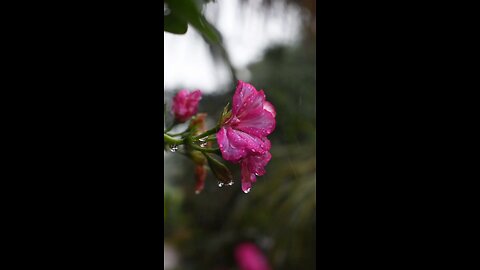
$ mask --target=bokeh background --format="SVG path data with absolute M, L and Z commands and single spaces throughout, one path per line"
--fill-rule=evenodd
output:
M 270 269 L 315 269 L 316 243 L 316 84 L 316 25 L 315 0 L 218 0 L 199 2 L 202 13 L 223 38 L 221 43 L 214 43 L 193 27 L 189 27 L 187 32 L 181 35 L 164 32 L 165 79 L 164 84 L 164 101 L 170 109 L 172 96 L 180 89 L 200 89 L 204 94 L 199 107 L 199 112 L 208 112 L 207 128 L 213 127 L 227 102 L 231 102 L 237 79 L 244 80 L 265 91 L 268 100 L 277 108 L 277 129 L 269 137 L 272 143 L 272 159 L 266 168 L 267 174 L 258 178 L 250 193 L 244 194 L 240 187 L 240 172 L 238 166 L 229 166 L 234 174 L 235 185 L 218 188 L 216 179 L 209 173 L 203 193 L 195 195 L 194 164 L 179 153 L 164 152 L 164 193 L 165 209 L 164 214 L 164 269 L 241 269 L 234 255 L 236 246 L 244 242 L 251 242 L 258 246 L 270 265 Z M 164 16 L 170 13 L 168 3 L 164 2 Z

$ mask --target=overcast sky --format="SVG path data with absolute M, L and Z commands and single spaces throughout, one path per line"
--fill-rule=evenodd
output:
M 234 65 L 240 71 L 239 78 L 248 80 L 248 73 L 245 69 L 248 64 L 261 60 L 264 50 L 272 44 L 285 43 L 290 44 L 298 40 L 300 12 L 293 8 L 286 8 L 281 2 L 277 2 L 269 9 L 260 8 L 259 1 L 250 1 L 248 5 L 241 5 L 238 0 L 225 0 L 207 4 L 204 14 L 209 21 L 215 25 L 223 35 L 225 45 Z M 171 90 L 176 88 L 199 89 L 205 92 L 212 92 L 228 82 L 228 71 L 223 67 L 215 65 L 208 51 L 208 47 L 196 31 L 189 27 L 186 35 L 176 35 L 164 32 L 164 73 L 165 77 L 164 90 Z

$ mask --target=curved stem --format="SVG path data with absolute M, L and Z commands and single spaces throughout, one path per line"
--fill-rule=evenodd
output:
M 199 135 L 192 137 L 193 140 L 197 140 L 213 134 L 218 132 L 218 131 L 220 128 L 220 126 L 217 126 Z
M 188 133 L 187 129 L 186 131 L 180 133 L 172 134 L 168 134 L 167 132 L 167 135 L 172 137 L 184 135 L 184 134 Z
M 212 141 L 217 141 L 216 136 L 209 138 L 205 141 L 207 142 Z
M 177 123 L 177 122 L 175 119 L 174 121 L 171 125 L 171 126 L 167 128 L 164 132 L 165 133 L 166 133 L 172 129 L 173 129 L 173 128 Z
M 184 140 L 182 139 L 176 139 L 166 134 L 164 134 L 164 141 L 169 144 L 175 145 L 179 145 L 184 144 Z
M 220 149 L 218 148 L 203 148 L 198 146 L 194 144 L 190 144 L 189 146 L 190 146 L 194 149 L 202 152 L 213 153 L 219 153 L 220 151 Z

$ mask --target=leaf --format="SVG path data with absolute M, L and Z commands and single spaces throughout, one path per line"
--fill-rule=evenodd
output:
M 170 13 L 168 16 L 175 16 L 168 19 L 174 21 L 168 26 L 169 32 L 176 31 L 177 34 L 183 34 L 187 31 L 188 25 L 185 25 L 186 22 L 196 29 L 200 33 L 202 37 L 210 46 L 212 52 L 218 54 L 225 62 L 230 70 L 233 80 L 233 85 L 235 85 L 237 80 L 236 71 L 223 45 L 221 34 L 213 25 L 208 22 L 201 12 L 202 1 L 188 0 L 164 0 L 164 3 L 167 4 Z M 165 22 L 164 31 L 167 26 L 167 22 Z M 164 21 L 166 17 L 168 17 L 164 15 Z
M 179 19 L 187 22 L 195 28 L 205 37 L 211 42 L 215 43 L 219 43 L 221 41 L 219 33 L 205 18 L 201 13 L 199 4 L 198 4 L 193 0 L 166 0 L 165 2 L 168 6 L 172 13 L 168 16 L 175 15 Z
M 225 122 L 227 120 L 231 117 L 232 112 L 230 109 L 230 111 L 228 110 L 229 108 L 230 103 L 228 102 L 226 106 L 224 108 L 218 123 L 218 125 L 222 126 Z
M 187 32 L 188 28 L 188 24 L 186 20 L 172 12 L 168 15 L 164 16 L 164 31 L 166 31 L 175 34 L 184 34 Z

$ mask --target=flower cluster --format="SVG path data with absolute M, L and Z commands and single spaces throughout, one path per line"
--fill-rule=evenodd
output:
M 217 139 L 223 158 L 228 161 L 235 163 L 240 163 L 242 179 L 242 191 L 249 192 L 253 183 L 256 181 L 256 176 L 260 176 L 265 174 L 265 167 L 271 158 L 270 150 L 271 145 L 266 136 L 273 132 L 276 123 L 275 120 L 276 113 L 272 104 L 267 101 L 263 90 L 258 91 L 251 85 L 240 80 L 233 97 L 232 110 L 230 117 L 225 120 L 217 134 Z
M 193 160 L 196 165 L 195 169 L 196 183 L 196 192 L 199 193 L 203 189 L 206 176 L 206 164 L 219 181 L 219 186 L 233 184 L 231 173 L 223 163 L 212 157 L 210 153 L 221 155 L 224 160 L 234 164 L 239 164 L 241 169 L 242 189 L 245 193 L 249 192 L 257 177 L 266 174 L 265 167 L 272 157 L 270 153 L 271 144 L 267 137 L 274 131 L 276 112 L 273 105 L 267 101 L 263 90 L 258 91 L 250 84 L 239 81 L 233 97 L 231 110 L 225 110 L 221 117 L 218 125 L 210 130 L 205 130 L 205 113 L 197 114 L 199 101 L 201 100 L 201 91 L 197 90 L 190 93 L 186 90 L 182 90 L 173 98 L 172 113 L 175 118 L 173 125 L 191 120 L 187 130 L 178 134 L 170 134 L 168 128 L 164 133 L 165 145 L 170 145 L 172 151 L 176 151 L 179 145 L 184 145 L 185 154 Z M 213 142 L 217 142 L 220 148 L 211 148 Z

